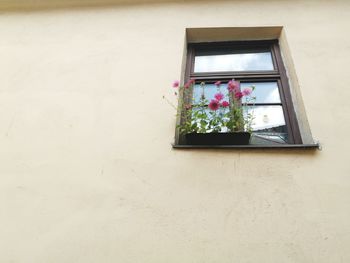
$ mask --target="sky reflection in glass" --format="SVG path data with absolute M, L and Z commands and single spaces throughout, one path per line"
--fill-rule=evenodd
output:
M 254 53 L 232 54 L 212 55 L 200 56 L 195 57 L 194 73 L 205 72 L 210 72 L 233 71 L 255 71 L 262 70 L 266 71 L 270 70 L 274 70 L 271 53 L 269 52 L 262 52 L 258 53 Z

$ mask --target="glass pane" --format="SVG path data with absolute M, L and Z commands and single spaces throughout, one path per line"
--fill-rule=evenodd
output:
M 282 106 L 247 106 L 244 110 L 244 114 L 251 113 L 254 117 L 252 124 L 253 134 L 251 141 L 252 144 L 268 144 L 275 143 L 279 144 L 288 142 L 288 136 L 287 129 L 283 112 Z
M 219 92 L 220 92 L 225 96 L 224 100 L 228 100 L 228 96 L 227 83 L 223 83 L 220 87 L 219 89 L 213 84 L 205 84 L 204 89 L 204 95 L 208 103 L 213 99 L 214 99 L 214 95 Z M 200 84 L 195 84 L 193 90 L 193 103 L 196 104 L 200 102 L 200 99 L 203 93 L 203 89 Z
M 253 114 L 254 118 L 252 124 L 253 131 L 260 132 L 286 132 L 286 125 L 284 116 L 282 106 L 246 106 L 244 110 L 244 114 L 248 113 Z
M 248 53 L 232 54 L 208 55 L 203 55 L 195 56 L 194 72 L 210 72 L 233 71 L 246 71 L 269 70 L 274 70 L 271 53 L 269 52 L 250 53 L 246 52 Z
M 243 90 L 248 87 L 255 86 L 255 88 L 251 95 L 256 98 L 255 103 L 280 103 L 281 101 L 277 82 L 257 82 L 255 83 L 252 82 L 248 83 L 241 83 L 241 90 Z M 244 97 L 242 102 L 246 102 L 246 98 Z
M 286 133 L 253 133 L 251 137 L 250 143 L 253 144 L 268 145 L 275 144 L 275 145 L 288 143 L 288 134 Z

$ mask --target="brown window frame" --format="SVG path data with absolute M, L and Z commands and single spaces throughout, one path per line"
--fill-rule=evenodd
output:
M 277 38 L 276 40 L 242 41 L 215 42 L 195 43 L 188 43 L 187 48 L 187 57 L 185 75 L 185 82 L 193 78 L 198 83 L 203 81 L 208 83 L 219 80 L 223 82 L 233 79 L 245 82 L 256 82 L 277 81 L 281 99 L 281 103 L 266 103 L 266 105 L 280 105 L 282 106 L 287 128 L 288 136 L 288 144 L 302 144 L 302 140 L 293 104 L 288 80 Z M 274 70 L 266 71 L 240 71 L 208 72 L 194 73 L 194 59 L 197 51 L 202 53 L 207 52 L 211 54 L 216 52 L 241 50 L 245 49 L 252 51 L 256 50 L 259 51 L 264 50 L 271 51 Z M 176 144 L 184 144 L 184 137 L 177 135 Z M 192 99 L 192 92 L 190 92 L 190 97 L 184 99 L 189 103 Z M 263 105 L 263 103 L 259 103 L 259 105 Z

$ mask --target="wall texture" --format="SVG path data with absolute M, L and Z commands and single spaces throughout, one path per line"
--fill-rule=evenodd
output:
M 348 67 L 350 56 L 349 19 L 350 1 L 272 1 L 243 1 L 177 2 L 130 5 L 126 4 L 90 7 L 30 9 L 22 10 L 2 9 L 0 16 L 0 263 L 111 262 L 133 263 L 180 263 L 284 262 L 327 263 L 350 262 L 350 171 L 348 157 L 350 121 Z M 173 150 L 170 144 L 174 138 L 175 112 L 161 97 L 166 96 L 175 103 L 170 86 L 173 80 L 180 77 L 186 27 L 274 26 L 284 26 L 312 133 L 323 145 L 323 151 L 269 150 L 252 151 L 188 150 Z

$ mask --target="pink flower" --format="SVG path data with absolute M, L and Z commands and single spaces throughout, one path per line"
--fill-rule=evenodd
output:
M 187 89 L 195 83 L 195 79 L 191 79 L 185 83 L 184 88 L 186 88 Z
M 239 91 L 235 93 L 235 98 L 237 99 L 241 99 L 243 97 L 243 93 Z
M 232 80 L 228 82 L 228 87 L 227 87 L 229 91 L 230 92 L 231 92 L 235 91 L 239 89 L 240 83 L 237 81 Z
M 244 96 L 249 96 L 252 92 L 252 88 L 245 88 L 242 92 Z
M 220 106 L 219 101 L 215 100 L 212 100 L 209 104 L 208 106 L 210 110 L 212 110 L 216 111 L 219 107 Z
M 186 106 L 185 104 L 185 109 L 188 110 L 190 110 L 192 107 L 192 105 L 188 104 Z
M 174 81 L 172 86 L 174 87 L 172 88 L 176 88 L 179 87 L 179 82 L 177 79 L 176 81 Z
M 214 85 L 219 86 L 221 85 L 221 81 L 218 81 L 214 83 Z
M 227 107 L 229 106 L 229 102 L 227 101 L 223 101 L 221 105 L 221 106 L 226 108 Z
M 219 92 L 220 93 L 216 93 L 214 96 L 217 101 L 219 101 L 223 100 L 224 96 L 223 94 Z

